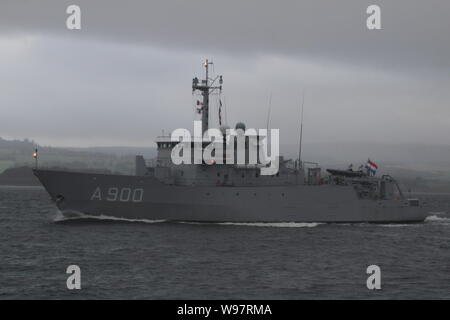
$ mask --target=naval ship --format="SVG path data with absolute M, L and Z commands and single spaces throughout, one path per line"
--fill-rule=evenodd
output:
M 279 156 L 277 173 L 270 175 L 261 175 L 260 166 L 246 163 L 236 164 L 201 163 L 197 164 L 174 164 L 170 155 L 178 142 L 168 136 L 163 135 L 156 138 L 157 156 L 152 166 L 147 166 L 146 161 L 142 156 L 136 156 L 136 170 L 134 175 L 106 174 L 45 169 L 36 167 L 33 171 L 47 191 L 59 210 L 66 216 L 77 214 L 135 219 L 204 222 L 276 222 L 389 223 L 422 222 L 427 216 L 423 203 L 418 199 L 410 199 L 405 197 L 395 179 L 388 175 L 377 176 L 368 170 L 345 170 L 327 169 L 325 173 L 318 165 L 309 165 L 299 158 L 294 161 Z M 222 91 L 222 76 L 209 79 L 208 68 L 211 62 L 203 62 L 205 69 L 205 79 L 194 78 L 192 82 L 192 93 L 199 94 L 203 101 L 198 102 L 203 132 L 209 129 L 210 95 Z M 235 129 L 245 131 L 245 124 L 238 123 Z

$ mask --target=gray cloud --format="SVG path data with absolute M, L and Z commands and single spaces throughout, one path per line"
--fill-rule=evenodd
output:
M 90 1 L 86 0 L 72 1 L 23 1 L 2 2 L 1 6 L 0 21 L 2 31 L 49 33 L 54 32 L 69 37 L 75 36 L 65 28 L 65 8 L 70 4 L 76 3 L 82 7 L 83 28 L 78 36 L 82 38 L 91 37 L 104 40 L 139 42 L 154 46 L 170 47 L 179 50 L 204 50 L 238 55 L 281 54 L 345 61 L 351 64 L 358 62 L 393 68 L 403 67 L 408 70 L 419 68 L 441 69 L 450 67 L 450 43 L 447 38 L 450 27 L 450 2 L 442 0 L 423 1 L 416 0 L 390 1 L 347 0 L 339 1 L 309 0 L 305 1 L 293 0 L 276 1 L 270 0 L 221 1 L 209 0 L 133 1 Z M 382 12 L 382 30 L 374 32 L 368 31 L 365 26 L 367 5 L 374 3 L 380 5 Z
M 369 32 L 365 27 L 365 9 L 372 1 L 184 1 L 13 1 L 0 3 L 0 83 L 2 90 L 0 97 L 0 137 L 31 137 L 42 143 L 65 145 L 152 145 L 151 139 L 163 129 L 169 130 L 180 127 L 191 128 L 195 116 L 190 88 L 191 77 L 202 73 L 200 59 L 212 57 L 215 62 L 215 71 L 224 75 L 225 97 L 229 122 L 244 121 L 250 126 L 265 127 L 269 93 L 273 95 L 271 126 L 280 128 L 282 137 L 288 143 L 295 143 L 298 135 L 298 104 L 302 89 L 306 87 L 305 139 L 311 142 L 347 140 L 354 141 L 447 143 L 450 135 L 449 87 L 450 45 L 447 34 L 450 29 L 450 3 L 443 1 L 374 1 L 382 7 L 382 30 Z M 65 27 L 65 8 L 74 2 L 82 7 L 82 31 L 68 31 Z M 218 117 L 213 104 L 213 121 Z

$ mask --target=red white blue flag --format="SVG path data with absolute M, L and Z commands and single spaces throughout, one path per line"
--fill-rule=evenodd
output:
M 375 175 L 378 168 L 378 165 L 369 159 L 368 160 L 365 166 L 365 167 L 368 171 L 369 174 Z

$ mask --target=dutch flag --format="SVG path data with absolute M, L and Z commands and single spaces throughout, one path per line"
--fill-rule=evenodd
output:
M 368 160 L 365 166 L 365 167 L 368 171 L 369 174 L 374 175 L 375 175 L 378 168 L 377 164 L 373 162 L 369 159 Z

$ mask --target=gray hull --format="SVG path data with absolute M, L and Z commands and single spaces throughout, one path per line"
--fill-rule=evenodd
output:
M 314 186 L 304 185 L 240 187 L 212 186 L 176 186 L 164 184 L 153 177 L 97 174 L 47 170 L 33 170 L 61 211 L 74 211 L 96 216 L 101 215 L 132 219 L 219 222 L 373 222 L 381 223 L 420 222 L 426 218 L 426 209 L 420 205 L 412 207 L 406 200 L 360 200 L 351 186 L 319 185 Z

